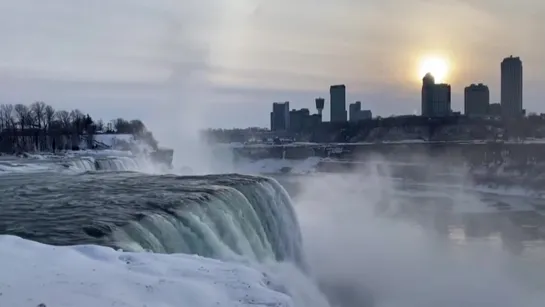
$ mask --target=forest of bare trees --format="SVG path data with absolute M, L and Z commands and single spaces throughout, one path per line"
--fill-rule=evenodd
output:
M 119 118 L 106 123 L 99 119 L 95 121 L 90 115 L 76 109 L 70 111 L 62 110 L 56 110 L 51 106 L 41 101 L 37 101 L 30 105 L 18 104 L 0 104 L 0 152 L 11 153 L 37 151 L 53 151 L 70 149 L 78 150 L 83 141 L 87 143 L 88 148 L 96 148 L 97 145 L 94 140 L 94 135 L 99 133 L 118 134 L 132 134 L 143 139 L 156 149 L 158 144 L 141 120 L 127 120 Z

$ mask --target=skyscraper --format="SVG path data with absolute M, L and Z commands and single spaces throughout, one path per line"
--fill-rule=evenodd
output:
M 428 117 L 431 116 L 431 110 L 433 94 L 433 89 L 435 85 L 435 78 L 429 73 L 422 78 L 423 84 L 421 94 L 421 112 L 422 116 Z
M 422 95 L 421 105 L 422 111 L 422 116 L 431 117 L 440 117 L 449 116 L 451 113 L 451 86 L 448 84 L 435 84 L 435 80 L 433 76 L 429 73 L 423 78 Z
M 330 122 L 347 122 L 346 97 L 346 89 L 345 85 L 334 85 L 330 87 L 330 99 L 331 107 Z
M 489 115 L 490 94 L 488 86 L 481 83 L 477 84 L 472 84 L 466 87 L 464 91 L 464 114 L 468 116 L 484 116 Z
M 289 129 L 289 102 L 285 102 L 283 103 L 273 103 L 273 110 L 270 114 L 271 119 L 271 131 L 285 131 Z
M 519 57 L 510 56 L 510 57 L 504 59 L 501 63 L 501 109 L 503 117 L 518 117 L 523 115 L 523 71 L 522 62 Z

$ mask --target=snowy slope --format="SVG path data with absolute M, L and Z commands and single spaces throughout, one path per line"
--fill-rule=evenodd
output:
M 0 306 L 12 307 L 44 305 L 50 307 L 95 307 L 99 306 L 152 307 L 182 306 L 186 307 L 229 306 L 294 306 L 292 299 L 287 295 L 269 288 L 273 283 L 262 273 L 246 266 L 188 255 L 167 255 L 143 253 L 122 253 L 106 247 L 90 246 L 56 247 L 42 244 L 12 236 L 0 236 Z

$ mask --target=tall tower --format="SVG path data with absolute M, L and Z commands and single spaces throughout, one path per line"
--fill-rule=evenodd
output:
M 331 113 L 331 117 L 330 122 L 347 122 L 346 97 L 346 89 L 345 85 L 334 85 L 330 87 L 330 101 L 331 107 L 330 109 Z
M 321 118 L 325 103 L 325 99 L 323 98 L 316 98 L 315 101 L 316 108 L 318 113 L 320 116 Z
M 421 115 L 426 117 L 431 116 L 432 111 L 433 97 L 433 91 L 435 84 L 435 79 L 431 73 L 427 73 L 423 78 L 423 83 L 421 97 Z
M 503 117 L 519 117 L 523 115 L 523 71 L 522 62 L 519 57 L 510 56 L 510 57 L 504 59 L 501 63 L 501 108 Z

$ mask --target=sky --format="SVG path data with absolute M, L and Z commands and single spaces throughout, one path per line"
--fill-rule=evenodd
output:
M 31 103 L 39 99 L 59 109 L 79 109 L 95 117 L 107 120 L 119 117 L 140 118 L 153 130 L 169 131 L 209 127 L 222 128 L 255 126 L 268 127 L 272 101 L 289 101 L 292 108 L 314 108 L 314 97 L 326 97 L 325 115 L 328 119 L 329 85 L 347 84 L 347 103 L 358 100 L 377 115 L 419 114 L 420 104 L 419 59 L 436 55 L 448 60 L 451 69 L 446 81 L 453 86 L 453 109 L 463 111 L 463 87 L 473 83 L 489 84 L 492 102 L 499 102 L 500 61 L 509 55 L 520 56 L 524 66 L 524 106 L 528 111 L 545 112 L 545 39 L 545 0 L 329 0 L 94 0 L 0 0 L 0 103 Z

